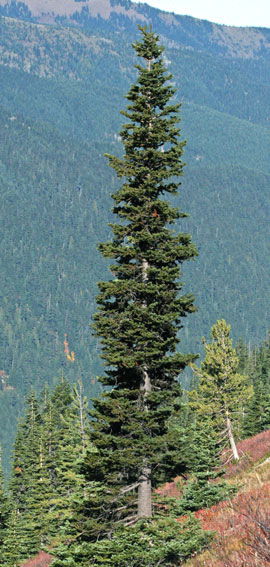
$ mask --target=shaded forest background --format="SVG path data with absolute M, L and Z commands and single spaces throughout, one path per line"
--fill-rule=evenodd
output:
M 62 374 L 73 382 L 82 378 L 86 394 L 92 396 L 98 393 L 97 374 L 102 371 L 98 358 L 98 346 L 91 334 L 90 325 L 95 308 L 96 282 L 113 276 L 97 250 L 97 243 L 110 238 L 110 194 L 117 188 L 117 181 L 102 155 L 106 152 L 119 154 L 122 150 L 118 134 L 122 119 L 119 111 L 124 105 L 123 96 L 134 77 L 134 56 L 130 44 L 137 36 L 137 23 L 151 23 L 166 47 L 166 63 L 174 76 L 178 100 L 182 100 L 182 134 L 187 143 L 184 159 L 187 163 L 178 205 L 191 216 L 182 222 L 181 231 L 190 231 L 199 249 L 199 258 L 184 270 L 185 290 L 194 292 L 199 311 L 186 322 L 181 345 L 183 350 L 201 351 L 201 335 L 206 335 L 217 318 L 225 317 L 231 324 L 234 338 L 241 336 L 252 347 L 263 340 L 269 327 L 270 279 L 269 239 L 270 186 L 270 104 L 270 30 L 228 28 L 187 17 L 170 16 L 144 5 L 139 5 L 123 0 L 100 1 L 100 13 L 91 14 L 91 2 L 77 4 L 77 11 L 66 16 L 55 14 L 40 15 L 31 10 L 35 3 L 6 3 L 0 0 L 0 184 L 1 196 L 0 249 L 1 260 L 0 281 L 1 296 L 0 319 L 0 435 L 6 457 L 16 426 L 15 419 L 31 386 L 40 391 L 46 382 L 52 386 Z

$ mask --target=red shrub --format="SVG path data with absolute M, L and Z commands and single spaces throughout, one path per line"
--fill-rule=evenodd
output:
M 243 543 L 248 549 L 250 553 L 260 559 L 266 565 L 270 565 L 270 509 L 269 505 L 270 497 L 270 483 L 266 483 L 261 489 L 252 491 L 246 494 L 244 493 L 239 496 L 233 506 L 233 509 L 244 518 L 245 522 L 242 531 Z
M 55 558 L 51 555 L 44 552 L 40 551 L 37 556 L 31 559 L 29 559 L 21 566 L 24 567 L 49 567 Z
M 228 502 L 222 502 L 210 508 L 197 511 L 195 515 L 201 522 L 203 529 L 216 532 L 216 537 L 210 549 L 192 560 L 189 565 L 193 567 L 270 567 L 270 482 L 266 467 L 242 477 L 248 481 L 243 491 Z M 251 467 L 252 464 L 261 460 L 267 461 L 270 456 L 270 429 L 253 437 L 240 442 L 237 446 L 241 457 L 239 462 L 232 461 L 227 464 L 228 452 L 224 453 L 223 458 L 227 477 L 233 477 Z M 260 475 L 261 470 L 266 472 Z
M 173 498 L 180 498 L 181 494 L 180 485 L 181 484 L 183 483 L 183 479 L 180 477 L 176 477 L 172 482 L 168 482 L 163 485 L 157 489 L 156 490 L 155 492 L 160 495 L 164 497 Z
M 210 551 L 211 557 L 207 557 L 207 562 L 203 559 L 197 558 L 192 565 L 199 567 L 206 565 L 210 567 L 270 567 L 270 483 L 268 482 L 259 489 L 244 492 L 235 497 L 231 502 L 223 502 L 215 506 L 210 509 L 200 510 L 194 515 L 201 520 L 202 528 L 217 531 L 217 535 L 215 542 Z

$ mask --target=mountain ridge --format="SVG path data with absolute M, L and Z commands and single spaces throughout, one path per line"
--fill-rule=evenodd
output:
M 250 59 L 259 57 L 262 52 L 270 51 L 270 30 L 266 28 L 245 28 L 221 25 L 189 16 L 179 15 L 154 8 L 142 3 L 135 3 L 130 0 L 67 0 L 63 3 L 52 0 L 26 0 L 19 2 L 12 0 L 0 0 L 0 14 L 20 18 L 32 20 L 36 23 L 49 24 L 65 23 L 80 28 L 88 18 L 95 20 L 101 19 L 107 22 L 114 17 L 117 24 L 117 16 L 129 19 L 134 25 L 141 24 L 149 25 L 153 23 L 157 32 L 161 33 L 163 27 L 177 43 L 177 36 L 182 33 L 181 40 L 183 44 L 193 43 L 194 33 L 190 33 L 190 23 L 200 28 L 203 40 L 199 43 L 201 48 L 208 47 L 212 44 L 219 48 L 223 55 L 236 58 L 243 57 Z M 119 20 L 118 27 L 123 28 Z

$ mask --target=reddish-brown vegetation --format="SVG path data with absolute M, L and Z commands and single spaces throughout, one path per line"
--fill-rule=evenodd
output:
M 55 558 L 51 555 L 42 551 L 38 553 L 38 555 L 33 558 L 26 561 L 22 566 L 23 567 L 49 567 Z
M 214 507 L 210 510 L 202 510 L 196 514 L 201 520 L 204 528 L 215 530 L 218 534 L 214 543 L 209 551 L 195 560 L 190 564 L 194 567 L 244 567 L 269 567 L 270 563 L 270 509 L 269 505 L 270 497 L 270 483 L 266 483 L 261 489 L 257 489 L 246 493 L 242 493 L 230 503 L 223 503 Z
M 269 507 L 270 489 L 270 483 L 262 488 L 262 490 L 241 494 L 232 505 L 232 509 L 231 526 L 232 536 L 228 542 L 225 534 L 217 541 L 216 546 L 215 553 L 220 562 L 220 566 L 227 567 L 247 566 L 249 565 L 265 567 L 270 565 L 270 511 Z M 214 567 L 213 561 L 208 567 Z
M 231 461 L 226 464 L 226 472 L 225 476 L 228 478 L 231 478 L 243 471 L 247 469 L 250 465 L 262 459 L 267 457 L 268 453 L 270 458 L 270 429 L 257 435 L 242 441 L 237 444 L 237 448 L 240 456 L 240 462 Z M 228 456 L 228 453 L 225 453 L 224 458 L 225 463 Z
M 229 450 L 224 453 L 223 459 L 225 470 L 225 478 L 229 479 L 234 477 L 251 468 L 253 464 L 268 456 L 268 454 L 270 459 L 270 429 L 257 435 L 239 442 L 237 447 L 240 457 L 239 463 L 229 458 Z M 164 497 L 173 497 L 178 498 L 180 497 L 187 479 L 180 477 L 176 477 L 173 482 L 167 482 L 155 492 Z
M 156 490 L 156 493 L 166 498 L 179 498 L 181 495 L 181 491 L 180 487 L 183 483 L 183 479 L 180 477 L 176 477 L 172 482 L 168 482 L 166 483 Z
M 216 531 L 216 538 L 210 549 L 201 555 L 186 564 L 192 567 L 270 567 L 270 462 L 268 458 L 270 447 L 270 431 L 266 431 L 252 438 L 246 440 L 238 444 L 243 456 L 240 463 L 231 463 L 226 466 L 227 472 L 226 476 L 240 481 L 241 485 L 239 494 L 229 502 L 222 502 L 209 509 L 200 510 L 195 514 L 201 521 L 203 529 Z

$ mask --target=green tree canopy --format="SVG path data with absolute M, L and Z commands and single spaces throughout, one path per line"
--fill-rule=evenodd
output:
M 245 406 L 248 400 L 253 394 L 253 388 L 249 385 L 247 376 L 237 373 L 238 363 L 238 358 L 230 337 L 230 324 L 229 326 L 224 319 L 218 321 L 211 329 L 212 342 L 208 343 L 203 339 L 205 350 L 205 359 L 201 364 L 200 368 L 193 366 L 195 372 L 199 378 L 198 390 L 191 392 L 191 403 L 196 412 L 197 422 L 208 420 L 209 424 L 215 432 L 221 448 L 229 442 L 235 459 L 239 458 L 234 438 L 233 429 L 239 420 Z

